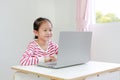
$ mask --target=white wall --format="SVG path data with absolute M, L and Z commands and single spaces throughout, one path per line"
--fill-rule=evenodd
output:
M 33 38 L 32 29 L 32 25 L 34 18 L 36 14 L 34 6 L 35 6 L 36 2 L 34 2 L 34 0 L 4 0 L 0 0 L 0 77 L 1 75 L 0 80 L 13 80 L 13 69 L 12 71 L 11 66 L 19 64 L 19 60 L 22 54 L 25 49 L 28 42 L 30 40 Z
M 50 19 L 54 26 L 55 22 L 55 0 L 37 0 L 37 5 L 36 3 L 37 7 L 36 8 L 37 12 L 36 15 L 37 13 L 36 17 L 45 17 L 49 19 Z
M 95 25 L 94 30 L 93 28 L 93 33 L 92 48 L 92 52 L 91 50 L 92 55 L 92 59 L 95 60 L 102 61 L 111 62 L 120 63 L 120 23 L 110 23 L 106 24 L 99 24 Z
M 53 29 L 54 33 L 53 39 L 58 42 L 59 34 L 60 31 L 75 31 L 76 29 L 76 21 L 75 23 L 76 19 L 76 10 L 75 6 L 76 8 L 75 2 L 77 1 L 73 0 L 55 0 L 55 20 L 54 31 Z
M 75 2 L 77 1 L 73 0 L 55 0 L 55 24 L 58 28 L 58 25 L 60 27 L 64 27 L 62 26 L 67 27 L 73 27 L 77 25 L 75 23 L 76 19 L 76 12 L 75 14 L 76 10 L 75 6 L 76 8 Z

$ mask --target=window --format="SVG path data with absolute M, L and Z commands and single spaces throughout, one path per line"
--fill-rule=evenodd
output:
M 95 5 L 96 19 L 96 23 L 102 23 L 115 22 L 120 22 L 120 13 L 119 8 L 120 10 L 120 3 L 119 5 L 120 1 L 118 0 L 95 0 Z

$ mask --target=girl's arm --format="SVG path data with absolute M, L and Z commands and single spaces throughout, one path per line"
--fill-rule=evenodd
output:
M 47 59 L 46 63 L 47 61 L 50 62 L 58 60 L 57 59 L 58 49 L 58 45 L 56 44 L 54 44 L 54 52 L 53 53 L 49 55 L 49 60 Z
M 38 55 L 35 55 L 34 52 L 34 45 L 30 45 L 29 43 L 28 47 L 22 56 L 21 61 L 20 59 L 20 64 L 24 66 L 35 65 L 38 63 Z
M 23 54 L 23 55 L 20 61 L 20 64 L 24 66 L 35 65 L 38 63 L 38 57 L 34 55 L 33 55 L 27 51 Z

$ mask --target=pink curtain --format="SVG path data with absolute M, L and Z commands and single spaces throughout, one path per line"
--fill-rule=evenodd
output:
M 93 5 L 89 2 L 92 0 L 76 0 L 76 21 L 77 31 L 89 31 L 89 26 L 90 28 L 89 24 L 91 23 L 90 19 L 91 11 L 91 5 Z

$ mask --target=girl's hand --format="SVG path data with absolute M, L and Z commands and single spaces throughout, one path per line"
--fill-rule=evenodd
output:
M 50 57 L 45 57 L 45 62 L 51 62 L 56 61 L 56 58 L 53 56 L 48 56 Z
M 56 61 L 57 60 L 56 57 L 52 56 L 50 56 L 50 62 Z

